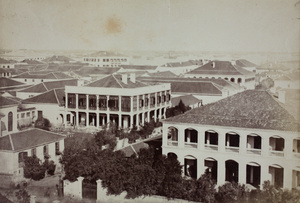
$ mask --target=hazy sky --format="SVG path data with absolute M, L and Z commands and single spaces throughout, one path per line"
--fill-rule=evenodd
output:
M 17 49 L 21 48 L 30 49 L 63 49 L 67 50 L 76 49 L 109 50 L 151 50 L 222 51 L 262 51 L 299 52 L 299 26 L 300 22 L 295 4 L 298 0 L 159 0 L 49 0 L 0 0 L 0 48 Z

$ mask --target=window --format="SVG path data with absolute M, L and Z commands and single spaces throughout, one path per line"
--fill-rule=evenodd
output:
M 13 113 L 11 112 L 9 112 L 8 117 L 8 131 L 12 131 L 13 129 Z
M 24 79 L 25 82 L 27 82 L 27 79 Z
M 25 113 L 21 113 L 21 118 L 25 118 Z
M 26 117 L 30 117 L 30 112 L 27 112 L 26 115 Z
M 56 155 L 59 155 L 60 154 L 59 143 L 60 142 L 56 142 L 55 145 L 55 149 Z
M 18 163 L 24 162 L 26 157 L 27 157 L 27 152 L 20 152 L 18 156 Z
M 19 119 L 19 114 L 17 114 L 17 119 Z
M 48 145 L 45 145 L 43 148 L 43 152 L 44 156 L 48 155 Z
M 31 156 L 36 156 L 36 148 L 33 148 L 31 151 Z
M 32 83 L 33 82 L 36 80 L 32 79 Z

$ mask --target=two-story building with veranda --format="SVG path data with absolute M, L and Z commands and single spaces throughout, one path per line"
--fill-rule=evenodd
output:
M 250 90 L 246 90 L 213 103 L 205 105 L 199 108 L 193 109 L 181 115 L 163 120 L 163 142 L 162 146 L 163 154 L 168 155 L 177 156 L 179 161 L 183 166 L 184 175 L 194 178 L 198 178 L 207 170 L 211 173 L 211 177 L 216 180 L 218 185 L 221 185 L 228 181 L 234 181 L 243 184 L 247 184 L 257 187 L 261 187 L 264 181 L 269 180 L 273 185 L 284 188 L 294 188 L 300 186 L 300 143 L 299 124 L 292 115 L 290 115 L 272 95 L 265 91 Z
M 125 56 L 121 54 L 110 52 L 103 51 L 99 51 L 83 58 L 83 63 L 87 63 L 90 65 L 98 67 L 118 67 L 122 65 L 129 65 L 129 57 Z
M 111 123 L 115 123 L 120 128 L 130 128 L 134 126 L 143 126 L 145 121 L 148 122 L 152 119 L 156 120 L 165 118 L 166 109 L 171 106 L 170 96 L 171 92 L 170 84 L 149 84 L 141 82 L 135 79 L 135 74 L 123 74 L 121 75 L 113 74 L 81 87 L 67 86 L 65 87 L 66 109 L 67 112 L 71 112 L 71 116 L 67 115 L 65 123 L 70 123 L 76 126 L 92 126 L 99 127 Z

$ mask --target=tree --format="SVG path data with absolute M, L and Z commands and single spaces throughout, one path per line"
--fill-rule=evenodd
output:
M 53 160 L 49 161 L 50 160 L 46 159 L 43 164 L 43 166 L 47 172 L 48 175 L 54 175 L 55 170 L 56 166 Z
M 245 185 L 241 185 L 235 182 L 228 182 L 218 187 L 218 191 L 216 195 L 216 199 L 217 201 L 222 203 L 231 202 L 241 202 L 245 201 L 246 196 L 246 192 Z
M 17 202 L 20 203 L 30 203 L 30 196 L 26 190 L 25 189 L 21 189 L 17 191 L 16 190 L 15 195 L 17 199 Z
M 215 202 L 215 200 L 216 188 L 215 190 L 216 183 L 211 177 L 211 176 L 206 169 L 204 174 L 196 181 L 196 188 L 194 196 L 194 201 L 198 201 L 206 203 L 211 203 Z
M 191 109 L 190 107 L 186 106 L 185 105 L 182 101 L 183 100 L 180 100 L 177 106 L 169 108 L 166 111 L 166 116 L 167 118 L 170 117 L 176 116 L 182 114 Z
M 24 169 L 24 177 L 26 178 L 30 178 L 34 180 L 39 180 L 44 178 L 45 176 L 45 167 L 42 165 L 41 160 L 34 155 L 30 157 L 26 157 L 24 161 L 25 164 Z
M 51 126 L 50 122 L 49 120 L 45 118 L 42 118 L 35 121 L 35 128 L 38 128 L 43 129 L 49 131 L 49 130 Z

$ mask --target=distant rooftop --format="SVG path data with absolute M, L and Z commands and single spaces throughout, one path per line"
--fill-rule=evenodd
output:
M 257 67 L 257 65 L 247 60 L 243 59 L 238 59 L 240 60 L 236 60 L 236 65 L 237 65 L 241 67 Z
M 287 110 L 266 91 L 248 90 L 228 97 L 213 103 L 205 105 L 202 107 L 190 110 L 184 114 L 169 118 L 164 121 L 168 122 L 206 125 L 225 126 L 247 128 L 264 129 L 288 131 L 300 131 L 300 124 Z
M 41 94 L 25 99 L 21 102 L 24 104 L 31 104 L 35 103 L 40 104 L 56 104 L 60 106 L 64 104 L 64 100 L 65 94 L 63 87 L 62 89 L 53 89 Z
M 116 88 L 135 88 L 149 86 L 148 84 L 141 82 L 136 80 L 136 81 L 134 84 L 128 77 L 127 82 L 127 84 L 126 85 L 123 81 L 122 83 L 122 75 L 116 74 L 112 74 L 105 77 L 90 83 L 85 86 L 90 87 L 97 87 Z
M 185 95 L 183 96 L 176 97 L 171 99 L 172 106 L 177 106 L 179 104 L 180 100 L 184 103 L 185 106 L 188 106 L 196 104 L 202 101 L 198 99 L 192 95 Z
M 232 65 L 232 63 L 228 61 L 212 61 L 202 66 L 187 73 L 185 74 L 198 74 L 217 75 L 253 75 L 254 77 L 254 73 L 251 72 L 244 69 L 243 68 L 236 65 Z
M 9 78 L 0 78 L 0 87 L 9 87 L 14 86 L 25 85 L 25 84 L 14 80 Z
M 64 79 L 73 78 L 69 76 L 64 73 L 60 72 L 54 72 L 43 74 L 33 74 L 26 72 L 24 73 L 23 73 L 19 75 L 12 77 L 15 78 L 20 78 L 37 79 Z
M 17 101 L 13 99 L 5 97 L 0 95 L 0 107 L 3 108 L 11 106 L 18 106 L 20 103 Z
M 58 88 L 63 88 L 68 85 L 69 86 L 77 86 L 77 79 L 70 79 L 68 80 L 61 80 L 45 82 L 40 83 L 24 89 L 19 91 L 20 92 L 27 92 L 42 93 L 47 91 L 50 90 Z
M 31 129 L 14 133 L 1 137 L 0 138 L 0 150 L 15 151 L 19 151 L 32 148 L 38 146 L 39 146 L 50 143 L 56 142 L 65 138 L 65 137 L 56 133 L 35 128 Z

